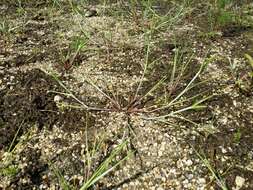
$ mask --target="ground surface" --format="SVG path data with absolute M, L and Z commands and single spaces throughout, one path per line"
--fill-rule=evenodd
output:
M 94 189 L 238 189 L 253 190 L 253 82 L 250 74 L 253 70 L 244 55 L 248 54 L 253 56 L 253 4 L 247 1 L 232 5 L 240 20 L 216 21 L 220 13 L 213 12 L 214 20 L 208 20 L 211 13 L 207 4 L 196 1 L 191 4 L 184 4 L 179 1 L 158 1 L 148 8 L 141 4 L 132 4 L 125 2 L 104 2 L 54 1 L 23 1 L 19 4 L 14 1 L 4 1 L 0 5 L 0 137 L 0 189 L 64 189 L 63 181 L 67 182 L 70 189 L 79 189 L 113 150 L 116 146 L 127 139 L 127 145 L 115 158 L 111 165 L 131 152 L 134 154 L 89 188 Z M 201 100 L 206 107 L 192 107 Z M 202 63 L 211 62 L 200 70 Z

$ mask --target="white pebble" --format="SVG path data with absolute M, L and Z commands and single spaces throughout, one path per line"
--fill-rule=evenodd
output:
M 206 182 L 205 178 L 199 178 L 198 180 L 199 184 L 205 184 Z
M 58 102 L 62 100 L 62 97 L 58 95 L 57 95 L 55 96 L 54 97 L 54 102 Z
M 238 176 L 237 175 L 235 179 L 236 189 L 240 189 L 244 184 L 245 183 L 245 179 L 242 177 Z
M 193 164 L 192 160 L 188 160 L 185 162 L 187 166 L 191 166 Z

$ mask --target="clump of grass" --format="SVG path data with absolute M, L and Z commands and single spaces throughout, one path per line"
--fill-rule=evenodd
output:
M 77 189 L 68 183 L 68 182 L 64 177 L 60 171 L 50 163 L 51 167 L 59 182 L 59 187 L 60 185 L 61 189 L 66 190 L 70 190 Z
M 149 111 L 152 112 L 157 112 L 165 110 L 171 110 L 172 107 L 177 107 L 177 105 L 183 105 L 183 108 L 179 106 L 179 108 L 167 114 L 158 114 L 158 116 L 154 117 L 148 117 L 148 119 L 157 120 L 163 121 L 170 117 L 181 117 L 180 114 L 186 111 L 193 110 L 197 110 L 202 109 L 206 107 L 206 106 L 202 104 L 213 96 L 205 96 L 199 99 L 196 98 L 201 97 L 201 92 L 200 94 L 196 94 L 190 97 L 185 97 L 186 94 L 195 87 L 201 84 L 201 82 L 199 83 L 195 83 L 196 80 L 203 71 L 206 66 L 211 60 L 206 60 L 200 67 L 196 74 L 193 77 L 181 91 L 174 97 L 166 100 L 164 105 L 159 106 L 156 108 L 152 110 Z M 174 61 L 174 64 L 173 69 L 171 75 L 169 86 L 171 91 L 170 91 L 169 95 L 172 93 L 177 86 L 181 85 L 180 80 L 183 75 L 184 75 L 184 71 L 185 67 L 182 68 L 184 68 L 177 77 L 175 75 L 176 61 Z M 192 100 L 196 100 L 193 103 L 187 106 L 187 102 Z
M 245 56 L 247 59 L 250 66 L 250 72 L 248 74 L 252 81 L 253 79 L 253 59 L 249 54 L 245 54 Z M 253 81 L 252 82 L 253 84 Z
M 62 53 L 61 57 L 61 61 L 59 65 L 57 66 L 59 67 L 65 71 L 67 71 L 71 69 L 75 64 L 75 62 L 80 54 L 81 51 L 84 50 L 88 41 L 87 38 L 83 37 L 77 37 L 75 38 L 74 38 L 72 42 L 71 42 L 69 46 L 66 54 Z
M 248 62 L 250 67 L 250 71 L 240 76 L 240 74 L 238 70 L 236 65 L 231 65 L 231 69 L 233 77 L 235 81 L 236 86 L 240 89 L 240 91 L 246 94 L 250 94 L 252 90 L 253 84 L 253 59 L 249 54 L 245 54 L 245 58 L 246 58 Z
M 245 54 L 245 57 L 247 61 L 247 63 L 249 63 L 250 70 L 247 73 L 246 71 L 242 72 L 239 68 L 239 67 L 238 63 L 234 61 L 234 63 L 229 57 L 228 60 L 230 65 L 231 75 L 234 82 L 236 86 L 243 94 L 250 95 L 252 91 L 253 85 L 253 59 L 249 54 Z
M 86 190 L 92 187 L 95 187 L 96 183 L 109 173 L 115 169 L 132 155 L 131 151 L 127 153 L 127 155 L 122 158 L 118 160 L 117 157 L 120 156 L 126 147 L 128 143 L 128 140 L 124 140 L 112 150 L 108 157 L 106 157 L 104 161 L 93 171 L 91 171 L 92 159 L 93 155 L 97 153 L 97 148 L 100 146 L 96 146 L 95 145 L 93 149 L 89 150 L 88 145 L 86 148 L 87 152 L 86 154 L 88 171 L 86 171 L 86 175 L 85 173 L 86 178 L 85 182 L 81 185 L 80 190 Z M 52 166 L 52 168 L 58 179 L 60 183 L 61 188 L 65 190 L 68 190 L 77 189 L 70 184 L 67 180 L 66 181 L 58 169 Z
M 233 140 L 236 144 L 240 144 L 239 143 L 242 137 L 242 133 L 240 129 L 237 129 L 235 133 L 233 135 Z
M 168 72 L 162 76 L 158 80 L 152 81 L 153 79 L 149 77 L 150 72 L 152 69 L 152 65 L 157 64 L 159 65 L 159 58 L 155 60 L 151 60 L 152 49 L 154 40 L 156 39 L 157 35 L 167 29 L 170 29 L 179 22 L 182 18 L 189 10 L 186 4 L 179 4 L 176 10 L 170 10 L 167 14 L 163 15 L 159 14 L 155 9 L 155 1 L 142 1 L 138 2 L 134 0 L 130 2 L 130 8 L 132 16 L 137 15 L 139 19 L 148 23 L 148 24 L 142 27 L 144 32 L 143 37 L 145 41 L 145 50 L 144 61 L 141 65 L 142 69 L 141 75 L 135 89 L 133 89 L 130 95 L 125 95 L 123 94 L 120 96 L 126 98 L 127 103 L 122 103 L 113 92 L 109 92 L 96 84 L 90 79 L 84 76 L 84 81 L 92 86 L 99 93 L 107 99 L 109 107 L 100 108 L 96 106 L 92 108 L 86 103 L 79 99 L 59 80 L 57 76 L 53 76 L 64 89 L 67 92 L 61 93 L 73 97 L 81 107 L 87 110 L 106 110 L 110 111 L 123 112 L 127 114 L 136 113 L 147 113 L 144 119 L 163 120 L 167 119 L 170 117 L 176 117 L 181 115 L 184 111 L 204 109 L 203 103 L 208 100 L 212 96 L 204 96 L 203 93 L 196 94 L 189 97 L 186 96 L 190 90 L 203 83 L 196 82 L 199 77 L 204 71 L 207 64 L 213 60 L 209 59 L 205 59 L 193 77 L 187 81 L 184 81 L 184 78 L 187 73 L 187 69 L 189 70 L 193 55 L 187 60 L 182 58 L 183 53 L 180 53 L 179 49 L 176 50 L 174 60 L 170 67 L 170 72 Z M 65 65 L 72 65 L 77 54 L 83 46 L 81 45 L 74 50 L 74 56 L 66 59 L 71 61 L 64 62 Z M 154 105 L 145 106 L 149 97 L 156 99 L 149 103 Z M 146 88 L 144 82 L 147 78 L 152 86 Z M 141 6 L 141 15 L 139 15 L 138 6 Z M 90 36 L 84 35 L 90 40 Z
M 174 2 L 172 3 L 173 9 L 162 7 L 156 2 L 158 1 L 150 0 L 149 1 L 141 0 L 142 1 L 131 0 L 129 4 L 128 3 L 129 10 L 128 12 L 132 20 L 135 22 L 136 26 L 139 26 L 141 30 L 143 30 L 146 32 L 154 34 L 159 34 L 161 31 L 170 29 L 181 21 L 184 17 L 190 10 L 190 7 L 186 5 L 188 4 L 186 3 L 178 3 Z M 161 13 L 162 11 L 160 10 L 164 9 L 164 8 L 169 10 L 165 10 L 162 12 L 167 12 L 165 13 Z
M 10 30 L 10 24 L 5 20 L 4 20 L 0 22 L 0 33 L 8 33 Z
M 31 131 L 29 131 L 22 135 L 22 138 L 17 139 L 19 138 L 17 138 L 21 128 L 23 126 L 24 122 L 22 121 L 13 139 L 12 140 L 11 144 L 9 147 L 8 151 L 1 157 L 0 168 L 0 179 L 2 176 L 8 179 L 10 179 L 16 177 L 21 170 L 21 169 L 16 161 L 16 159 L 18 155 L 17 153 L 22 152 L 24 149 L 26 144 L 32 137 L 32 131 L 33 129 L 31 127 Z M 18 142 L 16 143 L 14 142 L 18 139 Z
M 97 165 L 97 157 L 103 150 L 103 145 L 104 137 L 99 137 L 99 138 L 95 136 L 93 143 L 88 142 L 89 134 L 87 133 L 88 129 L 88 123 L 86 123 L 85 141 L 85 148 L 84 155 L 82 155 L 84 162 L 84 168 L 85 168 L 83 176 L 84 176 L 84 182 L 80 187 L 80 184 L 72 184 L 64 178 L 64 177 L 57 167 L 55 167 L 53 163 L 50 162 L 50 165 L 57 178 L 62 189 L 67 190 L 71 190 L 75 189 L 86 190 L 92 187 L 96 187 L 96 183 L 100 180 L 105 176 L 114 170 L 125 161 L 133 155 L 133 151 L 127 149 L 129 143 L 128 139 L 123 140 L 116 146 L 111 150 L 109 154 L 105 156 L 104 160 Z M 88 120 L 88 115 L 86 115 L 86 119 Z
M 230 7 L 233 2 L 232 0 L 217 0 L 216 3 L 216 9 L 217 13 L 216 24 L 219 26 L 217 27 L 222 27 L 227 25 L 233 22 L 235 16 L 233 12 L 229 10 L 229 5 Z
M 6 177 L 13 177 L 17 175 L 17 173 L 21 170 L 17 167 L 19 166 L 14 165 L 10 165 L 4 168 L 0 169 L 0 175 L 2 175 Z
M 245 56 L 248 62 L 250 67 L 250 71 L 248 72 L 239 79 L 237 83 L 240 89 L 244 91 L 249 92 L 252 90 L 253 86 L 253 59 L 249 54 L 245 54 Z
M 6 20 L 2 20 L 1 22 L 0 20 L 0 35 L 1 33 L 4 34 L 9 34 L 17 28 L 20 26 L 12 26 L 12 23 L 11 22 Z
M 177 91 L 180 85 L 182 85 L 182 81 L 181 81 L 185 74 L 186 69 L 191 61 L 191 57 L 187 62 L 183 64 L 180 61 L 179 50 L 176 51 L 171 71 L 169 75 L 162 76 L 160 80 L 159 80 L 145 92 L 141 91 L 143 87 L 143 83 L 145 76 L 148 72 L 149 64 L 153 64 L 153 62 L 149 63 L 150 48 L 148 44 L 146 54 L 145 62 L 143 67 L 143 71 L 138 84 L 131 97 L 126 105 L 121 104 L 115 96 L 111 96 L 107 93 L 100 87 L 91 81 L 93 80 L 86 79 L 86 83 L 87 82 L 110 102 L 112 108 L 92 108 L 88 105 L 84 103 L 71 93 L 68 89 L 55 75 L 53 76 L 64 89 L 68 93 L 64 94 L 71 97 L 77 101 L 84 109 L 89 110 L 104 110 L 120 112 L 124 112 L 128 114 L 135 113 L 146 113 L 145 119 L 156 120 L 163 121 L 171 117 L 181 117 L 181 113 L 191 110 L 197 110 L 205 108 L 204 102 L 211 98 L 213 96 L 203 96 L 204 92 L 187 97 L 186 94 L 191 90 L 197 86 L 202 84 L 206 81 L 195 83 L 198 78 L 203 72 L 208 63 L 212 62 L 214 58 L 206 59 L 200 66 L 198 70 L 192 78 L 187 83 L 183 89 L 181 86 L 181 91 Z M 154 96 L 155 93 L 161 94 L 153 101 L 153 105 L 147 106 L 143 103 L 147 100 L 150 95 Z M 152 115 L 155 114 L 158 116 L 153 117 L 146 115 L 148 114 Z M 162 95 L 161 93 L 161 89 L 165 89 Z M 178 93 L 177 95 L 172 96 L 173 93 Z M 165 112 L 170 112 L 166 114 L 161 114 Z M 188 103 L 194 101 L 190 104 Z
M 238 22 L 239 16 L 240 15 L 237 15 L 233 9 L 234 9 L 234 0 L 216 0 L 208 5 L 208 18 L 210 27 L 210 31 L 213 31 L 219 29 L 224 28 L 228 26 L 237 22 Z
M 171 14 L 166 14 L 165 16 L 161 16 L 154 11 L 152 1 L 146 2 L 142 0 L 141 4 L 144 8 L 143 19 L 149 22 L 149 26 L 145 28 L 145 32 L 143 37 L 145 41 L 145 49 L 144 62 L 141 64 L 142 68 L 142 73 L 136 88 L 128 98 L 127 104 L 122 104 L 112 92 L 109 93 L 97 85 L 90 79 L 84 76 L 84 81 L 88 83 L 110 102 L 110 107 L 102 108 L 101 109 L 128 113 L 137 113 L 141 112 L 150 113 L 158 113 L 159 116 L 150 118 L 151 119 L 164 119 L 189 110 L 197 110 L 205 107 L 201 104 L 210 98 L 210 95 L 199 100 L 195 99 L 201 95 L 194 96 L 181 101 L 190 90 L 199 84 L 195 84 L 196 80 L 203 71 L 207 64 L 210 60 L 205 60 L 195 75 L 181 92 L 175 92 L 179 94 L 174 99 L 170 100 L 172 94 L 182 83 L 182 79 L 186 73 L 193 56 L 191 57 L 184 64 L 182 57 L 179 52 L 181 50 L 176 50 L 171 72 L 166 74 L 156 81 L 149 81 L 155 84 L 143 93 L 144 86 L 143 88 L 145 78 L 149 78 L 150 68 L 152 71 L 152 65 L 159 63 L 159 59 L 153 60 L 151 62 L 152 45 L 153 41 L 156 37 L 155 36 L 165 28 L 169 29 L 187 12 L 184 6 L 173 14 L 176 17 L 172 19 Z M 73 95 L 61 81 L 55 76 L 53 76 L 67 92 L 67 94 L 76 100 L 84 109 L 91 110 L 91 108 Z M 145 107 L 144 103 L 148 98 L 150 96 L 154 96 L 153 93 L 157 95 L 155 102 L 159 102 L 163 97 L 166 101 L 163 105 L 155 103 L 153 106 Z M 170 110 L 177 105 L 181 105 L 192 100 L 196 101 L 191 105 L 174 111 Z M 72 65 L 75 57 L 83 46 L 83 45 L 76 47 L 75 53 L 72 59 L 68 59 L 67 65 Z M 171 113 L 162 115 L 160 114 L 166 110 Z M 167 89 L 168 93 L 164 91 L 161 96 L 161 89 Z M 133 5 L 138 2 L 132 1 Z M 122 97 L 126 97 L 123 94 Z
M 53 6 L 53 7 L 57 7 L 61 8 L 61 4 L 60 0 L 52 0 L 51 2 Z
M 85 190 L 91 187 L 92 186 L 99 180 L 113 170 L 119 165 L 127 159 L 132 155 L 132 152 L 128 153 L 125 157 L 119 160 L 120 161 L 113 162 L 117 156 L 120 155 L 120 154 L 127 145 L 128 143 L 128 141 L 124 141 L 121 143 L 115 148 L 113 150 L 110 154 L 99 166 L 95 171 L 89 178 L 82 186 L 80 189 L 81 190 Z M 113 163 L 111 167 L 110 164 L 112 163 Z
M 24 27 L 29 23 L 27 22 L 26 22 L 22 24 L 16 25 L 10 20 L 6 19 L 2 19 L 1 21 L 0 19 L 0 34 L 8 35 L 6 36 L 13 34 L 11 33 L 15 33 L 17 29 Z
M 23 5 L 23 2 L 25 1 L 20 0 L 16 0 L 16 5 L 17 7 L 16 12 L 21 16 L 26 14 L 27 13 Z

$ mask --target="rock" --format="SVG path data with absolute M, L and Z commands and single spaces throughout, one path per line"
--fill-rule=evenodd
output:
M 187 166 L 191 166 L 193 164 L 192 160 L 188 159 L 190 160 L 188 160 L 185 162 Z
M 87 11 L 86 9 L 85 16 L 86 17 L 90 17 L 97 16 L 97 11 L 94 9 L 88 9 Z
M 57 95 L 55 96 L 54 97 L 54 102 L 58 102 L 62 100 L 62 97 L 58 95 Z
M 203 184 L 207 183 L 206 182 L 205 178 L 199 178 L 198 181 L 198 183 L 203 185 Z
M 241 188 L 243 187 L 241 186 L 243 186 L 245 182 L 245 178 L 244 178 L 240 176 L 236 176 L 235 180 L 236 188 L 238 190 Z

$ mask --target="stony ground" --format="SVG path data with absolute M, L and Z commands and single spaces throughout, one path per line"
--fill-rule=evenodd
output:
M 131 156 L 91 187 L 91 189 L 220 189 L 249 190 L 253 189 L 253 81 L 249 73 L 253 71 L 244 54 L 253 55 L 253 14 L 253 4 L 249 2 L 234 5 L 243 22 L 230 22 L 210 29 L 207 15 L 208 5 L 199 2 L 185 5 L 171 1 L 159 1 L 148 10 L 141 6 L 119 1 L 110 3 L 69 1 L 41 1 L 6 1 L 0 4 L 0 166 L 0 189 L 64 189 L 63 180 L 69 184 L 65 189 L 79 189 L 99 166 L 119 144 L 127 140 L 127 145 L 115 158 L 111 165 L 132 152 Z M 193 82 L 189 90 L 177 99 L 191 81 Z M 209 62 L 202 71 L 201 65 Z M 201 101 L 198 108 L 192 106 Z M 175 68 L 175 78 L 171 80 Z

